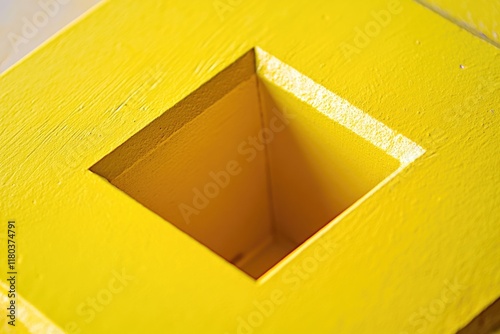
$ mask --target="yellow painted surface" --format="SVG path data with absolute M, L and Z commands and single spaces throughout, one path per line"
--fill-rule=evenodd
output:
M 311 1 L 260 1 L 140 2 L 108 1 L 0 77 L 0 189 L 1 249 L 5 249 L 6 221 L 13 218 L 17 223 L 19 290 L 28 316 L 17 319 L 33 332 L 42 324 L 75 333 L 454 333 L 500 295 L 500 176 L 499 121 L 500 51 L 412 1 L 362 1 L 358 3 Z M 391 159 L 375 153 L 362 169 L 372 171 L 360 185 L 370 185 L 363 199 L 326 226 L 260 279 L 253 279 L 89 169 L 161 115 L 176 134 L 180 150 L 163 151 L 183 161 L 187 154 L 180 146 L 185 144 L 209 163 L 227 162 L 223 150 L 210 155 L 203 151 L 204 145 L 226 144 L 224 138 L 237 142 L 259 124 L 250 113 L 244 123 L 230 107 L 239 100 L 238 91 L 219 89 L 201 94 L 198 108 L 185 113 L 173 107 L 255 46 L 292 68 L 290 78 L 280 75 L 280 67 L 261 68 L 257 74 L 276 104 L 298 112 L 287 131 L 309 138 L 304 149 L 311 161 L 324 161 L 313 166 L 330 191 L 335 175 L 327 166 L 352 158 L 352 154 L 382 151 L 400 161 L 393 165 Z M 164 140 L 159 130 L 134 143 L 140 147 L 124 152 L 121 162 L 107 171 L 116 178 L 141 155 Z M 271 159 L 292 146 L 277 140 L 269 150 Z M 222 139 L 216 127 L 225 119 L 242 130 L 228 126 Z M 337 137 L 346 149 L 334 155 Z M 318 196 L 305 187 L 304 201 Z M 242 85 L 242 99 L 254 89 Z M 274 182 L 288 182 L 284 174 L 278 174 Z M 250 100 L 240 111 L 253 110 Z M 249 172 L 259 174 L 258 163 Z M 189 119 L 191 126 L 179 127 Z M 206 141 L 197 136 L 206 132 Z
M 484 38 L 498 47 L 500 47 L 500 1 L 494 0 L 416 0 L 424 4 L 455 23 L 469 30 L 478 36 Z

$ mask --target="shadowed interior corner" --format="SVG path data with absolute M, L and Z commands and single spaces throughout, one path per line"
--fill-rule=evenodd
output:
M 470 322 L 467 325 L 457 332 L 457 334 L 496 334 L 500 333 L 500 298 L 498 298 L 480 313 Z

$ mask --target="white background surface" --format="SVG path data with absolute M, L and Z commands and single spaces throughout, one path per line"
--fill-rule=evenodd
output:
M 100 1 L 98 0 L 0 0 L 0 74 L 29 53 L 49 38 Z

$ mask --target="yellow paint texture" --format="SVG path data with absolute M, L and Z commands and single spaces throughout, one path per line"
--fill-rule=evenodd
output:
M 452 24 L 413 1 L 364 0 L 359 2 L 293 1 L 127 1 L 109 0 L 0 76 L 0 249 L 6 249 L 6 221 L 16 219 L 20 282 L 17 289 L 27 306 L 18 319 L 27 332 L 41 322 L 70 333 L 455 333 L 500 295 L 500 164 L 499 121 L 500 50 Z M 191 201 L 192 187 L 203 187 L 210 172 L 220 172 L 232 159 L 233 149 L 255 131 L 271 125 L 273 108 L 294 114 L 289 124 L 251 165 L 241 165 L 243 171 L 189 224 L 184 224 L 177 204 Z M 263 267 L 254 256 L 263 250 L 274 261 L 292 248 L 296 249 L 256 281 L 227 261 L 232 261 L 259 277 Z M 269 243 L 270 227 L 287 237 Z M 0 306 L 4 308 L 6 279 L 1 275 Z M 182 200 L 169 206 L 160 199 L 173 194 Z M 237 65 L 251 64 L 254 47 L 257 67 Z M 216 243 L 222 236 L 233 242 Z M 203 244 L 194 239 L 209 236 Z M 311 206 L 311 215 L 300 216 Z

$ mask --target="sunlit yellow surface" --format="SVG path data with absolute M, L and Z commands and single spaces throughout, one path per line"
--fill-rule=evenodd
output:
M 301 1 L 200 1 L 146 2 L 114 0 L 106 2 L 0 77 L 0 183 L 1 249 L 5 249 L 5 221 L 15 218 L 18 224 L 20 294 L 25 308 L 17 320 L 34 333 L 42 327 L 77 333 L 454 333 L 500 295 L 499 160 L 500 51 L 414 2 L 371 1 L 351 2 Z M 332 112 L 326 102 L 347 103 L 356 108 L 345 121 L 357 118 L 380 125 L 380 135 L 361 125 L 355 132 L 403 163 L 406 167 L 324 228 L 261 280 L 252 278 L 88 169 L 255 46 L 259 48 L 317 84 L 312 91 L 329 92 L 320 99 L 297 90 L 294 97 L 275 90 L 289 106 L 312 105 L 307 115 L 316 109 L 329 117 L 302 117 L 299 129 L 308 122 L 315 125 L 312 137 L 326 142 L 328 130 L 342 125 L 356 129 L 357 123 L 341 123 L 340 111 Z M 271 68 L 259 73 L 285 85 Z M 179 114 L 174 123 L 192 115 Z M 358 37 L 368 27 L 369 35 Z

